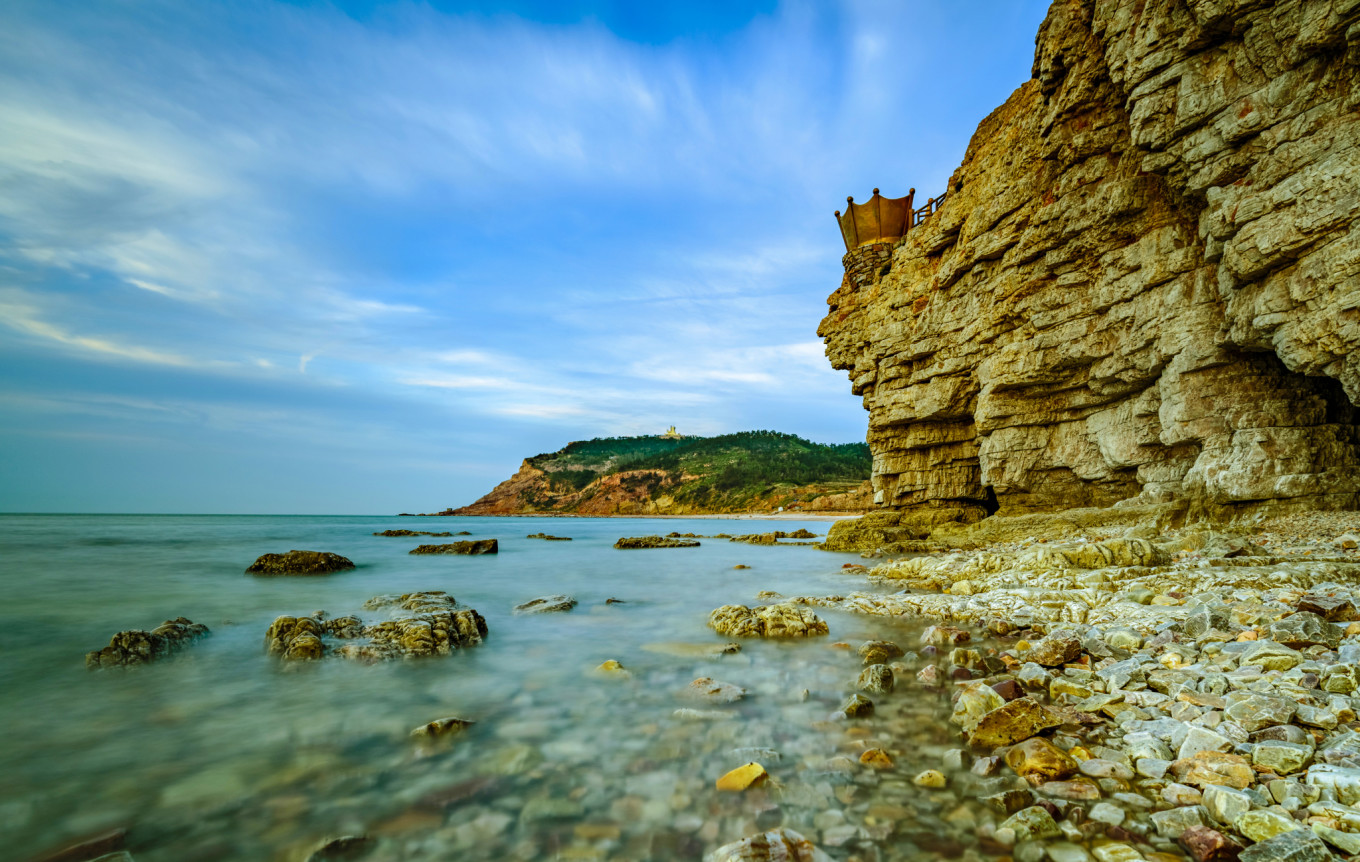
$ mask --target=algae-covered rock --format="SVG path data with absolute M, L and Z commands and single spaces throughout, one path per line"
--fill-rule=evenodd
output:
M 483 540 L 460 541 L 451 543 L 420 545 L 407 553 L 414 555 L 438 555 L 442 554 L 463 555 L 481 555 L 498 553 L 498 539 L 485 539 Z
M 340 555 L 329 552 L 291 550 L 283 554 L 269 553 L 260 556 L 246 569 L 246 573 L 260 575 L 315 575 L 326 574 L 355 568 L 355 564 L 350 560 Z
M 640 537 L 624 537 L 617 540 L 613 547 L 617 549 L 643 549 L 666 548 L 680 548 L 699 547 L 701 543 L 697 541 L 670 538 L 653 535 Z
M 727 605 L 714 610 L 710 615 L 709 626 L 722 635 L 741 637 L 806 637 L 828 634 L 828 626 L 810 608 L 787 603 L 751 608 L 739 605 Z
M 401 658 L 449 655 L 455 649 L 481 644 L 488 631 L 485 619 L 474 609 L 458 608 L 455 599 L 442 591 L 426 591 L 408 594 L 376 596 L 363 603 L 366 610 L 387 610 L 393 617 L 365 626 L 358 617 L 348 616 L 326 620 L 322 614 L 305 617 L 280 616 L 271 624 L 265 639 L 267 652 L 286 660 L 315 660 L 329 654 L 344 658 L 372 662 Z M 327 646 L 325 637 L 334 637 L 345 641 L 342 645 Z
M 179 617 L 173 620 L 168 620 L 152 631 L 134 630 L 121 631 L 112 636 L 109 645 L 101 649 L 87 653 L 85 659 L 86 667 L 92 669 L 148 663 L 171 655 L 200 638 L 210 633 L 207 626 L 193 622 L 185 617 Z

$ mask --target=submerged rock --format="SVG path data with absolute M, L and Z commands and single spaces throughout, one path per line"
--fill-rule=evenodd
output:
M 768 773 L 762 765 L 756 762 L 750 762 L 726 773 L 715 781 L 715 789 L 722 791 L 743 791 L 752 787 L 764 784 L 769 777 Z
M 306 857 L 306 862 L 348 862 L 365 858 L 377 847 L 377 839 L 367 835 L 350 835 L 326 840 Z
M 809 608 L 787 603 L 751 608 L 740 605 L 727 605 L 714 610 L 710 615 L 709 626 L 722 635 L 742 637 L 804 637 L 828 634 L 828 626 Z
M 408 553 L 414 555 L 456 554 L 461 555 L 473 555 L 494 554 L 498 553 L 498 539 L 485 539 L 483 540 L 461 541 L 443 544 L 432 544 L 420 545 Z
M 519 614 L 562 612 L 569 611 L 577 605 L 577 601 L 574 597 L 563 595 L 554 595 L 535 598 L 515 606 L 512 612 Z
M 640 537 L 624 537 L 617 540 L 613 547 L 619 549 L 679 548 L 700 547 L 700 542 L 687 540 L 669 538 L 652 535 Z
M 428 739 L 445 738 L 459 734 L 475 723 L 471 720 L 455 717 L 445 717 L 430 722 L 413 729 L 410 733 L 411 737 L 417 739 Z
M 701 677 L 691 682 L 680 694 L 685 699 L 693 701 L 709 703 L 731 703 L 743 699 L 746 693 L 745 689 L 730 683 L 723 682 L 707 677 Z
M 207 626 L 195 623 L 184 617 L 179 617 L 174 620 L 168 620 L 150 632 L 139 630 L 127 630 L 116 633 L 111 639 L 109 645 L 99 650 L 87 653 L 85 659 L 86 667 L 92 669 L 148 663 L 175 653 L 196 640 L 210 633 Z
M 260 556 L 246 569 L 246 573 L 261 575 L 313 575 L 326 574 L 355 568 L 355 564 L 345 557 L 329 552 L 291 550 L 283 554 L 269 553 Z
M 704 857 L 704 862 L 831 862 L 831 858 L 797 832 L 790 829 L 781 828 L 742 839 L 736 842 L 722 846 Z
M 382 531 L 373 533 L 374 536 L 391 537 L 412 537 L 419 536 L 442 537 L 449 537 L 455 534 L 451 532 L 440 532 L 418 531 L 403 529 L 389 529 Z
M 537 539 L 549 541 L 572 541 L 572 537 L 563 537 L 551 535 L 541 532 L 537 533 L 529 534 L 525 537 L 531 539 Z

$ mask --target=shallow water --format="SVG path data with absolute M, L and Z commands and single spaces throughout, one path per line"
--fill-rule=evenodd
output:
M 0 857 L 20 859 L 105 827 L 127 827 L 129 848 L 138 860 L 301 860 L 323 838 L 364 833 L 379 839 L 373 859 L 687 859 L 776 823 L 799 829 L 838 858 L 957 858 L 985 812 L 964 793 L 918 790 L 909 780 L 955 744 L 943 700 L 900 683 L 867 722 L 828 721 L 860 672 L 859 656 L 835 643 L 886 637 L 912 649 L 923 625 L 824 611 L 832 636 L 799 642 L 746 641 L 741 653 L 716 659 L 683 658 L 643 648 L 656 642 L 723 643 L 705 624 L 709 610 L 726 603 L 757 604 L 757 591 L 822 595 L 865 588 L 862 578 L 841 571 L 858 557 L 801 547 L 761 547 L 707 539 L 696 549 L 614 550 L 617 537 L 678 531 L 708 534 L 827 528 L 827 522 L 695 520 L 0 515 L 0 739 Z M 447 658 L 365 665 L 338 659 L 286 668 L 263 654 L 263 632 L 279 614 L 356 613 L 369 596 L 443 589 L 487 618 L 488 641 Z M 85 671 L 82 658 L 120 629 L 146 628 L 180 615 L 208 625 L 213 635 L 168 660 L 132 670 Z M 258 554 L 295 548 L 334 551 L 355 560 L 359 569 L 320 577 L 255 578 L 242 572 Z M 409 557 L 415 544 L 457 539 L 372 537 L 388 528 L 459 531 L 501 540 L 498 556 Z M 702 675 L 744 686 L 749 697 L 720 709 L 730 720 L 676 719 L 680 689 Z M 452 714 L 478 722 L 447 745 L 423 750 L 407 738 L 412 727 Z M 742 794 L 718 793 L 713 780 L 749 759 L 762 761 L 774 778 L 769 786 Z M 581 604 L 566 614 L 512 616 L 512 605 L 551 592 L 572 594 Z M 898 765 L 880 773 L 858 765 L 858 752 L 875 744 L 892 751 Z M 624 664 L 630 679 L 601 678 L 590 671 L 608 658 Z M 524 537 L 540 530 L 575 540 L 551 543 Z

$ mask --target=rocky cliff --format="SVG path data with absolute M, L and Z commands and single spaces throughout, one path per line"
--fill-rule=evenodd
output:
M 875 500 L 921 536 L 937 523 L 1076 508 L 1163 504 L 1197 517 L 1222 518 L 1289 508 L 1355 508 L 1360 502 L 1360 58 L 1360 0 L 1055 0 L 1038 35 L 1033 77 L 981 124 L 949 185 L 947 203 L 895 245 L 861 246 L 845 256 L 846 275 L 819 329 L 833 365 L 847 371 L 868 412 Z

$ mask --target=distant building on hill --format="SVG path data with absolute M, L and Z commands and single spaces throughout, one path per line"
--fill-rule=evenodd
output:
M 668 429 L 661 437 L 664 439 L 681 439 L 685 436 L 677 432 L 676 426 L 672 425 Z

